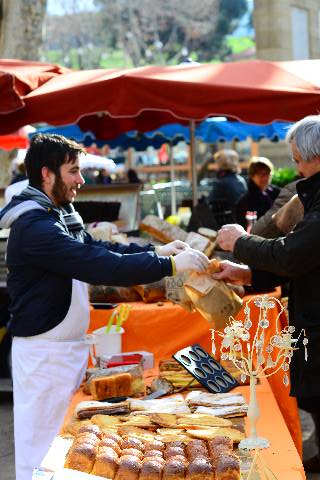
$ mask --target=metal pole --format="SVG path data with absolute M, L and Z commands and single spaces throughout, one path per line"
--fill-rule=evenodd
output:
M 174 161 L 173 148 L 172 143 L 169 144 L 170 152 L 169 150 L 170 168 L 170 172 L 171 192 L 171 215 L 176 215 L 177 211 L 176 190 L 174 182 L 175 182 L 175 175 L 174 166 L 175 168 Z
M 192 179 L 192 192 L 193 206 L 196 206 L 198 203 L 198 195 L 197 174 L 196 158 L 195 145 L 195 121 L 191 120 L 189 125 L 190 131 L 190 155 L 191 159 Z

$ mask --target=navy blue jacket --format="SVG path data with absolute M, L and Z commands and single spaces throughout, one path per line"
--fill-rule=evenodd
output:
M 172 275 L 172 265 L 170 257 L 161 257 L 156 254 L 153 246 L 142 247 L 136 244 L 125 245 L 96 241 L 87 233 L 83 232 L 82 241 L 77 240 L 71 235 L 62 218 L 61 211 L 52 205 L 47 208 L 32 208 L 17 216 L 14 212 L 24 207 L 28 201 L 24 193 L 14 198 L 0 213 L 0 227 L 5 228 L 11 227 L 8 243 L 6 263 L 8 270 L 7 284 L 11 302 L 11 321 L 9 327 L 14 336 L 31 336 L 43 333 L 55 327 L 64 319 L 70 306 L 72 289 L 72 279 L 76 279 L 87 283 L 118 286 L 126 286 L 158 281 L 165 276 Z
M 244 178 L 240 175 L 234 172 L 226 170 L 220 170 L 217 172 L 217 176 L 213 183 L 211 192 L 210 197 L 210 203 L 218 200 L 225 199 L 228 203 L 231 209 L 247 191 L 247 184 Z

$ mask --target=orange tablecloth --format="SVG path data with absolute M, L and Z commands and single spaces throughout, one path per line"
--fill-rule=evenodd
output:
M 262 451 L 263 458 L 268 467 L 272 470 L 278 480 L 305 480 L 305 476 L 301 460 L 298 454 L 291 436 L 288 430 L 268 382 L 265 378 L 261 382 L 257 387 L 257 397 L 261 412 L 263 412 L 257 424 L 258 430 L 258 434 L 269 439 L 271 443 L 270 448 Z M 64 423 L 68 423 L 73 413 L 75 406 L 81 401 L 88 400 L 92 397 L 85 395 L 82 391 L 78 391 L 73 398 Z M 241 392 L 249 402 L 249 386 L 242 386 L 235 389 Z M 249 432 L 248 420 L 246 418 L 246 428 Z
M 169 358 L 178 350 L 194 343 L 200 343 L 207 351 L 211 352 L 211 342 L 210 325 L 196 312 L 189 313 L 180 307 L 169 302 L 165 302 L 161 307 L 156 304 L 145 304 L 141 302 L 131 302 L 132 308 L 128 319 L 124 325 L 125 331 L 122 340 L 122 348 L 123 352 L 134 351 L 148 351 L 154 354 L 156 366 L 160 359 Z M 283 370 L 268 379 L 274 395 L 300 456 L 302 452 L 302 444 L 300 422 L 295 398 L 289 397 L 289 388 L 284 386 L 283 381 Z M 91 309 L 90 332 L 105 325 L 113 310 L 97 310 Z M 279 309 L 275 308 L 269 311 L 270 328 L 265 331 L 266 337 L 275 334 L 275 322 Z M 257 325 L 259 309 L 251 302 L 253 328 Z M 267 295 L 279 298 L 280 290 L 278 289 Z M 242 308 L 237 317 L 243 319 L 244 313 Z M 253 296 L 246 296 L 243 301 L 249 301 Z M 287 321 L 283 315 L 282 322 Z M 267 404 L 263 409 L 268 409 Z

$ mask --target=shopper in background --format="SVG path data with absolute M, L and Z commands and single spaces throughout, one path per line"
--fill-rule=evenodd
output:
M 137 173 L 136 170 L 132 169 L 128 169 L 127 174 L 128 179 L 128 183 L 131 183 L 142 184 L 142 180 L 139 178 Z
M 257 213 L 257 220 L 270 209 L 281 190 L 279 188 L 270 184 L 273 171 L 273 165 L 271 161 L 264 157 L 252 157 L 250 161 L 248 172 L 249 179 L 248 182 L 248 190 L 238 201 L 235 208 L 235 218 L 237 223 L 246 228 L 246 214 L 248 211 Z
M 247 185 L 245 179 L 239 174 L 241 171 L 239 164 L 239 155 L 235 150 L 225 149 L 217 152 L 214 156 L 214 160 L 217 165 L 217 175 L 213 183 L 209 200 L 210 204 L 217 200 L 224 199 L 228 204 L 231 210 L 239 200 L 247 191 Z
M 97 184 L 101 184 L 105 185 L 110 184 L 112 183 L 112 179 L 109 173 L 106 169 L 102 168 L 104 169 L 100 169 L 96 179 Z

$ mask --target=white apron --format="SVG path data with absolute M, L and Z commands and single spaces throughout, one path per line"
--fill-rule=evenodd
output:
M 16 480 L 31 480 L 33 468 L 39 466 L 48 450 L 51 443 L 61 428 L 72 395 L 80 385 L 84 375 L 88 359 L 88 346 L 85 341 L 85 336 L 89 323 L 89 306 L 87 285 L 77 280 L 73 280 L 71 305 L 65 318 L 58 326 L 43 334 L 30 337 L 14 337 L 12 348 L 12 369 L 14 397 L 14 425 L 15 447 Z

